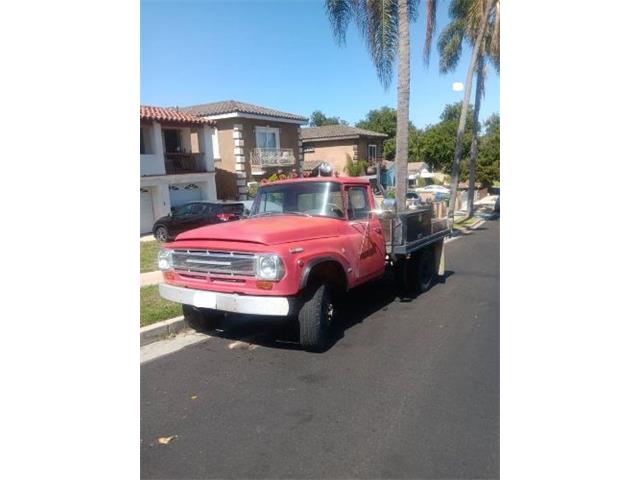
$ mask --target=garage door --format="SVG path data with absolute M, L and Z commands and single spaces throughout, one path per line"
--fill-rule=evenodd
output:
M 202 193 L 200 188 L 194 184 L 181 184 L 179 185 L 170 185 L 169 187 L 171 207 L 178 207 L 188 202 L 200 200 L 202 199 Z
M 152 196 L 150 191 L 146 189 L 140 189 L 140 233 L 143 234 L 150 233 L 152 229 L 154 221 L 154 218 L 152 202 Z

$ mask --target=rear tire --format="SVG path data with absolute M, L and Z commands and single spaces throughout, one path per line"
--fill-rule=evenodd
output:
M 217 310 L 202 308 L 197 308 L 193 306 L 183 304 L 182 307 L 184 317 L 188 326 L 198 332 L 207 332 L 216 328 L 224 317 L 224 312 Z
M 434 252 L 432 248 L 426 248 L 421 252 L 419 256 L 413 258 L 411 268 L 412 289 L 417 293 L 424 293 L 432 286 L 434 278 Z
M 327 346 L 330 334 L 330 327 L 333 320 L 334 310 L 331 293 L 327 285 L 321 284 L 313 290 L 309 299 L 305 301 L 298 314 L 300 343 L 303 348 L 309 351 L 320 352 L 324 350 Z

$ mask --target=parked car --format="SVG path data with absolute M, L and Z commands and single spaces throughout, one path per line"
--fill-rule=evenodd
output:
M 188 230 L 207 225 L 238 220 L 244 216 L 244 206 L 242 202 L 217 201 L 195 201 L 187 203 L 176 209 L 170 215 L 162 217 L 156 221 L 153 227 L 153 233 L 156 239 L 161 242 L 166 242 L 172 240 L 179 234 Z

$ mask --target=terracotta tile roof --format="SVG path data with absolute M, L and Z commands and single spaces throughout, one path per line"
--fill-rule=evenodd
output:
M 325 126 L 305 128 L 301 128 L 301 136 L 302 140 L 327 140 L 335 138 L 347 138 L 364 136 L 367 137 L 372 137 L 387 138 L 386 134 L 349 126 L 343 125 L 325 125 Z
M 230 113 L 240 113 L 256 115 L 260 115 L 307 122 L 308 118 L 303 116 L 276 110 L 234 100 L 227 100 L 218 102 L 183 107 L 182 110 L 186 112 L 199 117 L 225 114 Z
M 186 113 L 180 109 L 141 105 L 140 108 L 140 120 L 155 120 L 160 122 L 197 125 L 202 125 L 207 124 L 212 125 L 216 122 L 208 120 Z

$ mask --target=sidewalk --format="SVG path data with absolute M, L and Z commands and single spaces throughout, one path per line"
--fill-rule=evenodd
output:
M 163 280 L 162 271 L 152 271 L 154 272 L 140 273 L 140 286 L 142 287 L 152 285 L 160 284 Z

